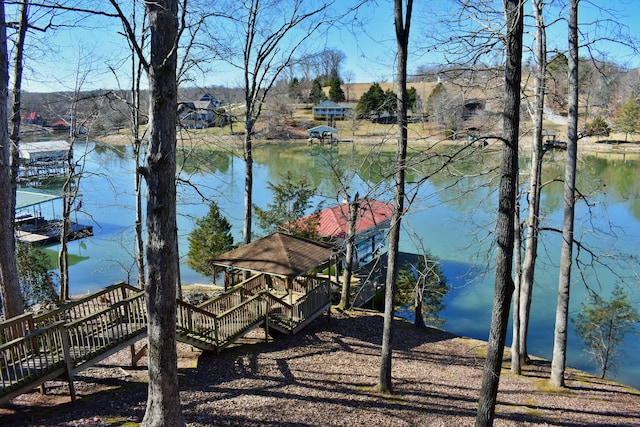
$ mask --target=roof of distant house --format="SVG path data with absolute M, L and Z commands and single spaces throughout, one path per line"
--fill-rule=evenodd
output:
M 329 100 L 326 100 L 322 102 L 313 107 L 314 108 L 350 108 L 349 106 L 343 105 L 338 104 Z

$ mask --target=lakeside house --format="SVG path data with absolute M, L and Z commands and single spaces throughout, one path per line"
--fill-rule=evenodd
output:
M 178 107 L 178 114 L 181 126 L 190 129 L 200 129 L 212 126 L 215 122 L 217 116 L 216 111 L 222 106 L 222 102 L 208 93 L 205 93 L 199 100 L 179 102 Z
M 314 106 L 313 107 L 313 120 L 327 120 L 330 122 L 335 119 L 344 119 L 349 113 L 353 108 L 349 105 L 341 105 L 328 100 Z

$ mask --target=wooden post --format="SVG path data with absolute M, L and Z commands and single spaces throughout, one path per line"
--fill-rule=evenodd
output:
M 288 277 L 287 276 L 286 281 L 290 299 L 290 306 L 292 307 L 290 311 L 290 328 L 292 333 L 293 331 L 293 290 L 292 279 Z
M 265 342 L 268 342 L 269 330 L 269 320 L 270 304 L 270 300 L 268 296 L 266 296 L 264 300 L 264 307 L 265 313 L 264 311 L 265 319 Z M 267 295 L 269 294 L 264 294 Z
M 214 314 L 214 332 L 216 347 L 216 355 L 218 355 L 219 357 L 220 352 L 219 333 L 219 327 L 218 318 L 216 314 Z
M 70 341 L 69 336 L 64 324 L 60 324 L 58 328 L 61 336 L 61 340 L 63 353 L 65 361 L 66 368 L 69 386 L 70 394 L 72 401 L 76 401 L 76 396 L 74 384 L 73 367 L 73 361 L 71 357 L 70 350 Z

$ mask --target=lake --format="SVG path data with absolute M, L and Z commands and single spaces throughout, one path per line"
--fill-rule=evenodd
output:
M 496 151 L 483 150 L 464 156 L 444 172 L 433 174 L 445 157 L 454 153 L 455 148 L 450 147 L 436 153 L 422 153 L 418 150 L 409 150 L 413 160 L 409 165 L 407 194 L 411 201 L 403 226 L 401 250 L 409 252 L 428 251 L 439 258 L 452 290 L 446 298 L 446 307 L 440 316 L 447 320 L 444 328 L 460 335 L 487 340 L 492 306 L 494 275 L 493 234 L 497 207 L 496 174 L 500 156 Z M 623 283 L 640 311 L 639 269 L 640 213 L 640 155 L 612 155 L 600 153 L 580 156 L 578 186 L 583 197 L 576 205 L 576 238 L 585 246 L 576 251 L 577 261 L 572 272 L 571 317 L 576 315 L 590 288 L 607 296 L 616 283 Z M 76 261 L 70 270 L 70 285 L 73 295 L 91 292 L 118 281 L 135 281 L 133 226 L 134 221 L 133 162 L 130 149 L 90 143 L 75 146 L 75 158 L 79 159 L 86 153 L 85 175 L 80 184 L 83 208 L 74 214 L 77 222 L 94 224 L 94 237 L 70 243 L 70 251 Z M 270 144 L 257 146 L 254 153 L 254 203 L 264 208 L 272 200 L 267 183 L 278 183 L 288 171 L 295 179 L 305 173 L 319 192 L 313 203 L 327 207 L 341 201 L 347 193 L 390 201 L 392 197 L 388 168 L 394 155 L 373 144 L 366 149 L 347 144 L 331 147 L 301 144 Z M 209 200 L 215 200 L 232 226 L 236 242 L 241 240 L 243 207 L 244 163 L 238 153 L 223 149 L 181 152 L 178 202 L 182 284 L 207 283 L 211 280 L 198 275 L 183 262 L 188 249 L 186 238 L 195 221 L 206 214 Z M 545 155 L 544 188 L 541 208 L 546 231 L 542 232 L 532 307 L 529 349 L 531 354 L 551 359 L 561 237 L 554 229 L 560 229 L 562 216 L 562 183 L 554 180 L 563 178 L 564 151 L 551 151 Z M 615 378 L 640 389 L 640 339 L 628 334 Z M 569 366 L 593 372 L 592 363 L 581 353 L 581 343 L 571 325 L 567 362 Z M 62 210 L 54 203 L 42 205 L 43 214 L 58 213 Z M 527 163 L 525 158 L 521 164 L 523 189 L 526 185 Z

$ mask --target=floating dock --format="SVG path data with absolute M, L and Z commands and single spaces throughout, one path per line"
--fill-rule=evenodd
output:
M 16 218 L 15 236 L 17 241 L 23 243 L 27 243 L 40 246 L 44 246 L 60 242 L 62 226 L 62 220 L 48 220 L 41 216 L 24 216 Z M 74 222 L 71 222 L 70 229 L 67 236 L 69 241 L 77 240 L 86 237 L 93 236 L 93 227 L 89 225 L 85 225 Z

